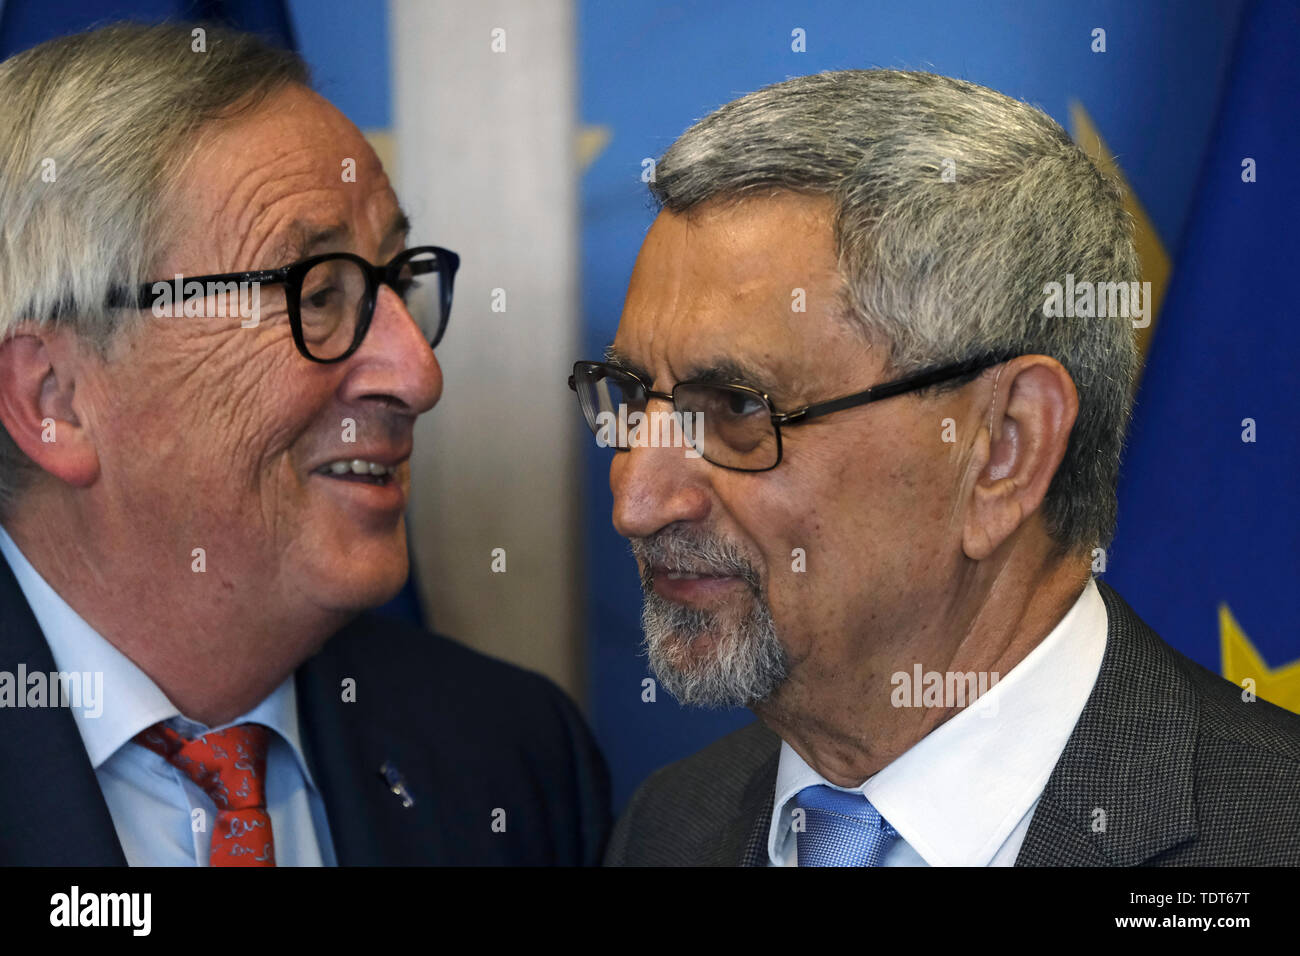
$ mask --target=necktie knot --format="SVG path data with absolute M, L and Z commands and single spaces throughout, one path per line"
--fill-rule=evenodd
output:
M 209 796 L 218 811 L 212 834 L 210 862 L 213 866 L 236 865 L 274 866 L 273 844 L 270 819 L 266 809 L 265 781 L 269 730 L 258 724 L 243 724 L 190 739 L 182 737 L 162 722 L 136 734 L 134 741 L 157 753 L 186 775 Z
M 796 806 L 804 812 L 803 831 L 796 833 L 798 866 L 877 866 L 885 851 L 899 834 L 861 793 L 841 791 L 824 785 L 806 787 L 796 795 Z

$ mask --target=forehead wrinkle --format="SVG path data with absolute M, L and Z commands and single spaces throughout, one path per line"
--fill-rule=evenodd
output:
M 706 262 L 692 255 L 704 229 L 719 227 L 714 219 L 663 213 L 658 226 L 676 225 L 668 236 L 659 235 L 659 255 L 669 263 L 676 262 L 678 269 L 669 268 L 670 283 L 657 274 L 640 291 L 638 312 L 645 329 L 638 344 L 649 347 L 651 354 L 637 357 L 662 363 L 671 380 L 654 382 L 656 387 L 665 390 L 678 382 L 703 381 L 739 381 L 775 395 L 789 389 L 778 372 L 787 363 L 779 361 L 775 343 L 756 343 L 760 354 L 741 356 L 716 350 L 718 345 L 727 348 L 707 326 L 733 318 L 746 301 L 765 300 L 772 287 L 770 270 L 754 270 L 753 262 L 767 260 L 755 251 L 745 249 L 728 230 L 712 238 L 727 268 L 719 275 L 717 255 Z M 606 353 L 634 371 L 650 372 L 616 347 Z M 680 354 L 680 348 L 693 348 L 701 339 L 714 342 L 703 355 Z M 763 311 L 770 311 L 772 304 L 762 301 Z
M 276 153 L 241 174 L 218 207 L 217 220 L 234 219 L 239 242 L 234 251 L 234 269 L 247 262 L 249 268 L 257 267 L 258 261 L 248 257 L 248 244 L 256 234 L 261 220 L 283 200 L 303 197 L 314 192 L 330 192 L 329 187 L 321 185 L 322 166 L 314 159 L 320 151 L 308 144 Z M 281 168 L 292 165 L 301 157 L 309 158 L 306 168 Z M 257 252 L 265 251 L 265 237 L 257 242 Z M 239 206 L 239 212 L 231 217 L 231 206 Z M 266 262 L 264 266 L 271 267 L 286 264 Z
M 350 225 L 344 220 L 314 223 L 300 218 L 297 214 L 301 208 L 300 202 L 315 193 L 329 191 L 322 188 L 317 190 L 297 191 L 279 198 L 256 214 L 250 224 L 239 233 L 236 258 L 239 263 L 248 263 L 248 268 L 274 268 L 288 264 L 288 259 L 280 260 L 287 255 L 291 258 L 299 258 L 285 248 L 297 237 L 294 226 L 307 226 L 307 233 L 303 238 L 308 239 L 321 227 L 337 227 L 346 238 L 351 235 Z
M 277 267 L 288 262 L 271 261 L 287 251 L 284 247 L 288 241 L 297 238 L 292 231 L 295 223 L 311 226 L 301 216 L 304 206 L 315 207 L 316 203 L 308 203 L 314 195 L 321 194 L 327 204 L 329 191 L 326 187 L 296 188 L 290 183 L 284 183 L 282 189 L 276 191 L 278 195 L 268 196 L 265 201 L 254 201 L 247 206 L 238 225 L 236 254 L 240 263 L 247 263 L 249 267 Z M 270 253 L 271 259 L 263 258 Z
M 316 151 L 309 146 L 299 146 L 292 149 L 277 152 L 243 171 L 230 187 L 225 199 L 218 206 L 218 213 L 224 216 L 229 214 L 229 206 L 239 203 L 246 212 L 258 203 L 260 192 L 268 188 L 283 187 L 286 183 L 302 177 L 312 177 L 320 172 L 315 163 L 308 163 L 307 168 L 287 169 L 280 168 L 290 164 L 297 155 L 312 157 Z

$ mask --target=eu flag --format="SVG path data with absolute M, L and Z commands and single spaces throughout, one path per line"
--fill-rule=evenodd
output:
M 1108 557 L 1109 578 L 1150 625 L 1184 654 L 1281 706 L 1300 712 L 1300 581 L 1300 514 L 1296 504 L 1300 469 L 1300 328 L 1296 292 L 1300 247 L 1296 218 L 1300 208 L 1300 126 L 1295 111 L 1300 95 L 1300 6 L 1280 1 L 1254 3 L 1245 11 L 1218 121 L 1139 390 L 1129 448 L 1121 478 L 1119 532 Z

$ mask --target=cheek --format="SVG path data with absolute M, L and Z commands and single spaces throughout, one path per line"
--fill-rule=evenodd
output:
M 836 538 L 843 525 L 836 515 L 837 502 L 816 484 L 803 480 L 793 469 L 785 482 L 765 481 L 757 488 L 750 486 L 736 489 L 731 496 L 734 506 L 728 509 L 751 548 L 757 549 L 762 563 L 761 572 L 774 616 L 783 632 L 788 632 L 792 622 L 806 620 L 824 601 L 819 595 L 823 589 L 832 589 L 844 562 L 844 544 Z
M 790 516 L 775 542 L 769 560 L 770 582 L 768 591 L 778 623 L 793 622 L 802 630 L 815 629 L 832 616 L 852 589 L 860 586 L 862 565 L 868 556 L 861 547 L 862 540 L 852 519 L 860 516 L 842 511 L 836 499 L 808 499 L 807 507 Z
M 284 443 L 276 440 L 299 431 L 310 414 L 310 400 L 289 366 L 289 360 L 296 357 L 268 342 L 255 350 L 228 350 L 229 356 L 213 356 L 189 386 L 192 399 L 204 403 L 201 419 L 206 439 L 248 461 Z M 184 418 L 192 421 L 195 417 L 192 409 Z
M 795 621 L 801 630 L 840 627 L 862 610 L 857 605 L 858 597 L 882 588 L 899 589 L 908 575 L 916 573 L 911 559 L 918 528 L 917 513 L 929 492 L 910 467 L 880 468 L 884 454 L 844 454 L 843 444 L 825 449 L 807 450 L 778 493 L 746 498 L 752 536 L 763 548 L 769 576 L 769 595 L 778 621 Z
M 284 357 L 268 347 L 236 356 L 235 343 L 201 350 L 196 347 L 177 349 L 165 359 L 155 352 L 145 361 L 124 360 L 103 383 L 94 401 L 103 414 L 101 452 L 105 465 L 168 498 L 208 501 L 226 499 L 280 479 L 284 471 L 284 452 L 311 419 L 313 400 L 317 412 L 325 396 L 310 397 L 294 384 L 284 368 Z

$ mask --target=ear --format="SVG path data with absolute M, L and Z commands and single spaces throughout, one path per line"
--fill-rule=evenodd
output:
M 986 428 L 982 430 L 970 465 L 978 471 L 969 499 L 963 534 L 963 548 L 967 556 L 976 561 L 987 558 L 1037 511 L 1065 454 L 1078 410 L 1078 394 L 1070 375 L 1060 363 L 1045 355 L 1021 356 L 1005 364 L 997 374 L 991 395 Z
M 98 456 L 85 423 L 78 416 L 75 400 L 78 380 L 90 358 L 72 331 L 48 326 L 25 325 L 0 343 L 0 422 L 19 449 L 44 471 L 73 486 L 84 487 L 95 482 L 99 471 Z

